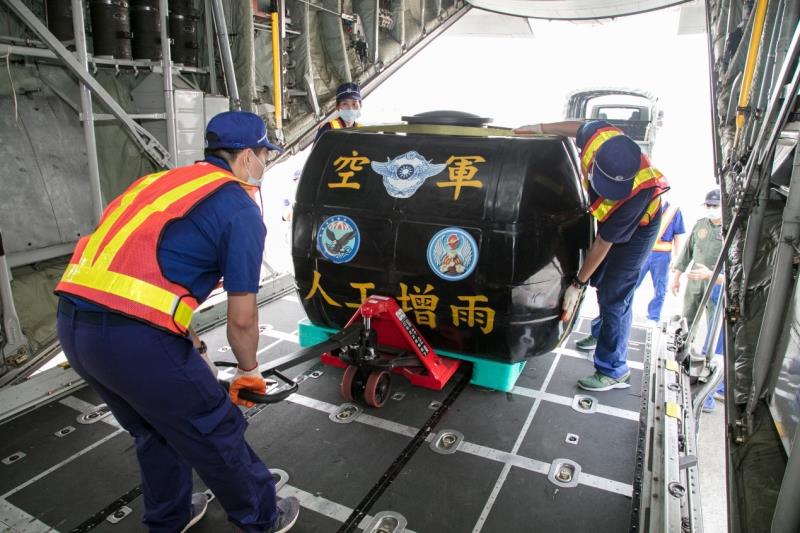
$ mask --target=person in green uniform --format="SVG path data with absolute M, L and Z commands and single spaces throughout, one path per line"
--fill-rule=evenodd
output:
M 701 300 L 710 280 L 713 268 L 720 254 L 723 242 L 719 190 L 715 189 L 707 194 L 705 200 L 706 216 L 696 223 L 686 244 L 673 268 L 673 276 L 670 288 L 673 295 L 677 295 L 680 289 L 681 276 L 685 271 L 688 281 L 684 298 L 683 316 L 690 320 L 694 318 Z M 720 290 L 716 288 L 712 297 L 706 304 L 707 317 L 711 318 Z M 716 281 L 719 286 L 725 279 L 720 275 Z M 691 262 L 692 270 L 687 270 Z
M 680 291 L 681 276 L 685 271 L 688 279 L 684 298 L 683 315 L 690 322 L 695 315 L 713 274 L 713 270 L 721 251 L 723 243 L 720 193 L 716 188 L 707 194 L 705 200 L 706 216 L 697 221 L 686 244 L 673 268 L 673 278 L 670 286 L 671 292 L 675 295 Z M 705 347 L 712 332 L 712 321 L 714 310 L 721 295 L 724 276 L 720 273 L 705 308 L 708 329 L 703 346 Z M 702 408 L 703 412 L 711 412 L 716 408 L 716 400 L 724 400 L 724 381 L 722 381 L 712 395 L 707 397 Z M 723 354 L 723 338 L 720 333 L 714 353 Z M 686 270 L 691 262 L 692 270 Z

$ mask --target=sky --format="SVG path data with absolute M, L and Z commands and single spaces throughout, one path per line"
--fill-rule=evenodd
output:
M 531 20 L 532 37 L 497 35 L 509 32 L 508 25 L 475 9 L 419 53 L 364 99 L 362 119 L 365 124 L 398 122 L 401 116 L 442 109 L 465 111 L 494 119 L 493 125 L 513 127 L 524 124 L 562 120 L 568 95 L 573 91 L 597 87 L 613 87 L 642 89 L 656 96 L 664 113 L 664 123 L 657 133 L 652 161 L 671 181 L 670 200 L 682 207 L 688 231 L 695 220 L 703 215 L 701 204 L 706 193 L 714 187 L 706 34 L 678 35 L 679 8 L 655 12 L 596 23 Z M 288 226 L 280 221 L 282 199 L 292 197 L 291 174 L 301 167 L 307 154 L 303 153 L 272 169 L 264 188 L 267 224 L 271 230 L 266 249 L 273 252 L 271 262 L 281 269 L 291 264 L 280 243 L 286 241 Z M 487 28 L 496 35 L 475 35 L 474 28 Z

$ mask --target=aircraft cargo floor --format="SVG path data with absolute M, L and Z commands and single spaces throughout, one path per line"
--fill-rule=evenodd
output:
M 598 401 L 580 402 L 576 380 L 593 371 L 589 358 L 574 349 L 574 343 L 589 327 L 585 317 L 564 347 L 529 361 L 511 394 L 485 390 L 468 385 L 468 368 L 459 372 L 441 393 L 413 387 L 400 376 L 393 376 L 391 397 L 382 409 L 363 408 L 356 416 L 334 416 L 343 402 L 338 389 L 343 371 L 311 362 L 285 373 L 302 378 L 299 392 L 282 403 L 249 409 L 248 441 L 271 469 L 285 472 L 278 495 L 299 497 L 302 507 L 295 532 L 357 531 L 384 517 L 384 524 L 408 522 L 405 531 L 436 532 L 629 531 L 637 523 L 639 462 L 643 452 L 640 418 L 648 402 L 642 402 L 642 384 L 649 331 L 634 326 L 629 352 L 632 370 L 632 388 L 590 394 Z M 93 423 L 79 423 L 77 416 L 95 410 L 101 400 L 92 390 L 85 388 L 0 426 L 0 502 L 0 525 L 11 531 L 85 531 L 119 533 L 144 530 L 138 470 L 132 439 L 110 415 Z M 296 297 L 290 295 L 261 307 L 262 334 L 259 362 L 297 351 L 297 321 L 305 316 Z M 232 530 L 221 507 L 212 500 L 207 515 L 192 531 L 213 532 Z M 222 327 L 203 335 L 214 359 L 233 360 Z M 198 478 L 195 490 L 205 489 Z

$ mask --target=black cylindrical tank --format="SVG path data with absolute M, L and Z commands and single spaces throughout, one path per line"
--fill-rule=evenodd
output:
M 162 21 L 159 8 L 159 0 L 132 0 L 130 8 L 131 25 L 133 33 L 132 54 L 134 59 L 162 60 L 161 44 L 161 25 Z
M 91 0 L 90 4 L 91 24 L 95 56 L 110 56 L 116 59 L 132 59 L 131 41 L 132 37 L 129 12 L 129 2 L 121 0 Z
M 199 46 L 197 32 L 199 16 L 190 0 L 173 0 L 170 5 L 169 26 L 169 32 L 172 42 L 171 51 L 172 61 L 194 67 L 198 65 Z
M 341 328 L 367 294 L 392 295 L 435 348 L 506 361 L 516 361 L 551 351 L 564 332 L 560 306 L 562 296 L 593 238 L 594 226 L 587 212 L 587 201 L 579 180 L 577 153 L 572 142 L 558 137 L 514 138 L 510 136 L 493 137 L 435 133 L 435 126 L 405 125 L 406 134 L 353 130 L 332 130 L 322 135 L 307 160 L 298 187 L 293 218 L 293 259 L 299 296 L 311 322 L 320 326 Z M 477 117 L 454 116 L 462 124 Z
M 47 0 L 46 4 L 47 20 L 48 29 L 53 33 L 58 40 L 63 41 L 72 40 L 74 37 L 74 31 L 72 19 L 72 15 L 71 2 L 60 0 Z

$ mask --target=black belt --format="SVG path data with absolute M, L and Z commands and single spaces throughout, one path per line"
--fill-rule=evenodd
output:
M 144 325 L 143 322 L 109 311 L 81 311 L 70 301 L 62 297 L 59 300 L 58 307 L 58 311 L 68 317 L 72 317 L 77 322 L 96 325 L 109 325 L 113 326 L 126 325 Z

